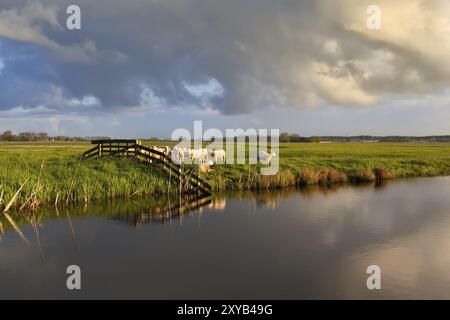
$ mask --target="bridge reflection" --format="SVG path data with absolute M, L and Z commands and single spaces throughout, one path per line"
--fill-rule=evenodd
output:
M 202 213 L 202 208 L 207 207 L 215 203 L 210 196 L 205 195 L 197 197 L 181 197 L 177 199 L 169 199 L 163 204 L 158 206 L 150 207 L 141 211 L 130 214 L 119 214 L 112 219 L 129 223 L 138 227 L 140 227 L 145 224 L 158 223 L 165 223 L 177 219 L 181 221 L 184 216 L 187 216 L 195 213 L 200 214 Z

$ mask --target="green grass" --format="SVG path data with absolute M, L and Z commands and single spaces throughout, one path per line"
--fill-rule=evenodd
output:
M 70 202 L 119 197 L 129 197 L 134 195 L 155 194 L 168 191 L 169 183 L 164 172 L 147 167 L 136 161 L 124 158 L 105 157 L 100 160 L 95 159 L 79 161 L 79 155 L 92 146 L 88 144 L 78 143 L 0 143 L 0 190 L 4 190 L 3 205 L 10 200 L 22 184 L 27 181 L 17 201 L 17 205 L 22 204 L 27 201 L 33 190 L 39 190 L 35 198 L 40 203 L 54 203 L 57 197 L 60 203 Z M 44 167 L 40 176 L 42 162 Z
M 3 190 L 3 203 L 0 207 L 4 207 L 24 182 L 26 182 L 16 202 L 16 206 L 26 202 L 34 190 L 39 192 L 29 202 L 35 201 L 35 204 L 54 203 L 58 195 L 59 202 L 82 202 L 86 200 L 168 193 L 169 183 L 165 173 L 155 168 L 150 168 L 135 161 L 123 158 L 108 158 L 83 160 L 78 168 L 78 156 L 92 146 L 88 143 L 76 142 L 47 142 L 45 143 L 0 143 L 0 194 Z M 258 174 L 260 165 L 216 165 L 211 173 L 201 176 L 211 183 L 216 190 L 237 190 L 271 188 L 276 188 L 294 185 L 321 184 L 368 181 L 399 177 L 450 175 L 450 144 L 359 144 L 355 143 L 335 144 L 311 144 L 285 143 L 280 145 L 280 171 L 276 176 L 266 177 Z
M 213 183 L 216 188 L 226 189 L 233 188 L 252 188 L 283 187 L 296 184 L 304 185 L 311 184 L 328 184 L 348 182 L 363 182 L 393 178 L 450 175 L 450 144 L 419 144 L 397 143 L 345 143 L 325 144 L 281 143 L 280 148 L 280 173 L 273 177 L 263 177 L 258 174 L 257 168 L 248 165 L 236 166 L 217 166 L 215 171 L 212 175 Z

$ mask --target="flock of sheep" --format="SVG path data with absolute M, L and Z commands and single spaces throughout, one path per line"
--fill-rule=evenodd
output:
M 183 148 L 176 146 L 172 148 L 168 146 L 161 147 L 155 146 L 151 146 L 150 149 L 157 151 L 171 157 L 172 161 L 177 164 L 186 163 L 192 163 L 213 165 L 217 163 L 226 163 L 226 159 L 227 155 L 225 150 L 212 150 L 204 148 L 199 149 Z M 274 153 L 270 153 L 263 151 L 258 151 L 258 162 L 265 164 L 270 165 L 272 158 L 278 156 Z M 141 150 L 141 152 L 146 153 L 145 151 Z

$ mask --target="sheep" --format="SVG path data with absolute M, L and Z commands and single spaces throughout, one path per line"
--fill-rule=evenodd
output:
M 273 158 L 277 156 L 276 153 L 268 153 L 264 151 L 259 151 L 258 154 L 258 161 L 267 165 L 270 165 Z
M 169 148 L 168 146 L 160 147 L 155 146 L 151 146 L 150 149 L 163 153 L 167 155 L 168 154 L 170 149 Z
M 190 157 L 192 162 L 197 161 L 200 163 L 204 163 L 205 162 L 208 155 L 208 150 L 204 148 L 200 149 L 191 149 L 190 152 Z
M 169 152 L 170 148 L 167 146 L 162 147 L 152 146 L 149 148 L 158 152 L 163 153 L 167 155 L 169 154 Z M 160 160 L 164 159 L 164 157 L 154 153 L 150 155 L 152 156 L 152 157 Z
M 224 150 L 212 150 L 211 153 L 211 158 L 214 163 L 217 163 L 219 159 L 222 163 L 224 163 L 226 162 L 226 151 Z
M 177 146 L 176 146 L 172 148 L 170 152 L 172 161 L 176 163 L 180 164 L 184 162 L 185 152 L 182 148 L 180 148 Z
M 203 162 L 207 162 L 206 161 L 208 157 L 208 150 L 205 148 L 200 149 L 201 151 L 201 158 Z
M 190 148 L 185 147 L 185 148 L 180 149 L 180 151 L 183 155 L 183 161 L 185 158 L 190 159 L 191 163 L 192 161 L 192 153 Z
M 210 170 L 211 164 L 209 163 L 202 163 L 198 164 L 198 169 L 199 173 L 206 173 L 210 172 L 211 168 Z
M 181 148 L 175 145 L 175 147 L 171 149 L 169 153 L 171 154 L 172 161 L 178 163 L 183 163 L 186 158 L 190 160 L 191 163 L 197 162 L 200 163 L 205 163 L 208 156 L 208 150 L 206 149 L 201 149 Z

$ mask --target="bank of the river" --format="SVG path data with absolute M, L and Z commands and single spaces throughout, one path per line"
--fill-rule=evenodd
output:
M 0 205 L 3 209 L 13 198 L 15 206 L 49 203 L 83 202 L 90 200 L 156 194 L 164 194 L 176 192 L 173 180 L 169 181 L 165 173 L 155 168 L 150 168 L 130 159 L 116 158 L 91 159 L 80 162 L 77 157 L 91 146 L 86 143 L 0 143 Z M 358 144 L 354 143 L 338 144 L 293 144 L 286 143 L 280 145 L 280 171 L 276 176 L 259 176 L 259 167 L 252 165 L 218 165 L 208 174 L 202 176 L 217 190 L 236 190 L 278 188 L 296 185 L 331 184 L 353 182 L 363 182 L 403 177 L 450 175 L 450 144 Z

